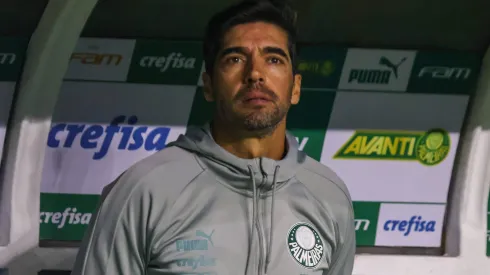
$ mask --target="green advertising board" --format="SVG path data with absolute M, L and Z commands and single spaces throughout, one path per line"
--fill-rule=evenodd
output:
M 292 107 L 288 116 L 288 129 L 296 138 L 301 149 L 313 158 L 330 167 L 345 181 L 354 202 L 356 237 L 358 246 L 419 247 L 440 247 L 450 180 L 467 106 L 479 71 L 481 57 L 472 53 L 377 49 L 339 48 L 300 45 L 298 69 L 303 77 L 300 104 Z M 185 132 L 188 126 L 204 124 L 211 117 L 214 106 L 204 100 L 200 78 L 203 66 L 200 42 L 81 38 L 71 60 L 55 111 L 48 141 L 44 165 L 41 200 L 41 226 L 40 239 L 77 241 L 81 239 L 103 188 L 134 163 L 156 152 Z M 88 135 L 89 126 L 105 129 L 114 121 L 125 125 L 132 131 L 161 134 L 155 144 L 151 145 L 146 137 L 130 149 L 123 141 L 123 131 L 111 136 L 103 134 L 94 139 L 90 145 L 81 141 L 81 135 Z M 70 136 L 70 127 L 81 127 L 80 135 Z M 88 65 L 88 55 L 97 57 Z M 451 71 L 443 68 L 463 68 Z

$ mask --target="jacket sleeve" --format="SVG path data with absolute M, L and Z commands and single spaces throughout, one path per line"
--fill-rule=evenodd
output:
M 352 211 L 348 211 L 352 213 L 348 219 L 350 226 L 346 226 L 347 229 L 342 242 L 336 252 L 334 260 L 330 269 L 323 275 L 352 275 L 355 255 L 356 245 L 356 240 L 354 223 L 354 219 Z
M 97 210 L 93 215 L 90 223 L 86 231 L 71 274 L 76 275 L 145 275 L 145 269 L 147 256 L 146 241 L 146 221 L 150 207 L 149 201 L 151 201 L 150 194 L 130 177 L 123 175 L 104 189 Z

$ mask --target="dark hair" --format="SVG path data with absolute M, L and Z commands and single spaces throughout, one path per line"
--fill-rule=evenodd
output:
M 276 25 L 282 28 L 288 35 L 288 47 L 293 69 L 293 74 L 296 74 L 296 29 L 295 24 L 296 18 L 296 14 L 289 4 L 287 0 L 246 0 L 229 7 L 213 16 L 208 23 L 206 30 L 203 46 L 203 53 L 205 64 L 205 68 L 208 74 L 212 75 L 217 55 L 221 48 L 224 34 L 231 28 L 240 24 L 256 22 L 262 21 Z

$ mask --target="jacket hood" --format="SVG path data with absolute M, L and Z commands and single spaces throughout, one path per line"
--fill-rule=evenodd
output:
M 295 138 L 286 132 L 287 149 L 287 153 L 285 157 L 278 161 L 268 158 L 263 157 L 251 159 L 246 159 L 240 158 L 230 153 L 217 144 L 212 137 L 209 123 L 202 127 L 189 127 L 185 135 L 180 135 L 178 139 L 167 146 L 176 146 L 195 153 L 207 170 L 211 172 L 219 182 L 246 196 L 253 197 L 251 236 L 255 236 L 254 232 L 257 226 L 258 210 L 258 200 L 265 194 L 272 197 L 271 201 L 269 241 L 267 243 L 267 248 L 265 268 L 266 275 L 270 261 L 273 243 L 274 219 L 275 191 L 285 185 L 290 179 L 294 177 L 299 167 L 306 161 L 306 154 L 298 150 L 298 144 Z M 252 250 L 252 238 L 249 244 L 249 249 Z
M 193 126 L 189 127 L 185 135 L 180 135 L 176 141 L 168 144 L 168 146 L 176 146 L 192 152 L 196 154 L 204 164 L 222 183 L 230 185 L 235 188 L 242 190 L 252 191 L 252 186 L 251 181 L 254 180 L 258 188 L 267 190 L 271 190 L 273 184 L 281 185 L 293 177 L 300 166 L 305 162 L 306 154 L 299 150 L 298 142 L 290 133 L 286 133 L 287 146 L 288 150 L 286 155 L 283 159 L 278 161 L 268 158 L 263 157 L 251 159 L 240 158 L 227 151 L 217 144 L 212 137 L 209 123 L 201 127 L 197 127 Z

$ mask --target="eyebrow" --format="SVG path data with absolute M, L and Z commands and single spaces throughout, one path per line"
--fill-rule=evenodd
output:
M 287 59 L 288 59 L 288 55 L 283 49 L 276 47 L 265 47 L 264 50 L 265 53 L 271 53 L 280 55 Z
M 229 54 L 234 53 L 245 54 L 246 52 L 246 48 L 244 47 L 230 47 L 225 49 L 220 53 L 220 57 L 223 57 Z
M 221 52 L 220 57 L 223 57 L 229 54 L 233 53 L 246 54 L 247 50 L 245 47 L 228 47 L 230 48 L 226 48 Z M 271 53 L 280 55 L 285 58 L 289 60 L 288 55 L 282 48 L 269 46 L 263 48 L 263 52 L 267 53 Z

